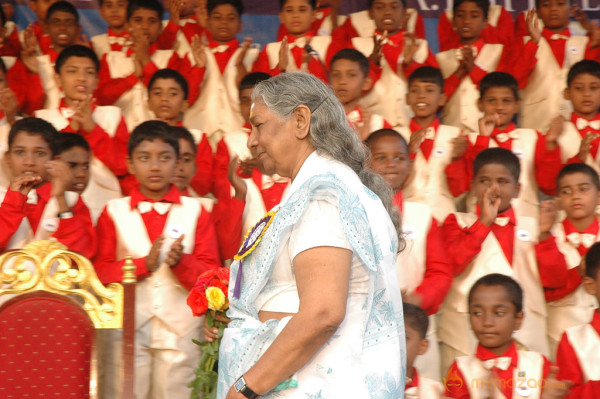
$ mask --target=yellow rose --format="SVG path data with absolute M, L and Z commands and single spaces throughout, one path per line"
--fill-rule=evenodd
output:
M 228 308 L 228 304 L 225 295 L 220 288 L 216 287 L 208 287 L 206 290 L 206 296 L 208 303 L 208 307 L 213 310 L 218 311 L 222 311 Z

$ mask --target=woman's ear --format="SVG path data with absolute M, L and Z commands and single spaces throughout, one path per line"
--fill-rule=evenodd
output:
M 311 115 L 310 109 L 305 105 L 299 105 L 294 111 L 292 116 L 295 129 L 296 129 L 296 139 L 302 140 L 308 137 L 310 127 Z

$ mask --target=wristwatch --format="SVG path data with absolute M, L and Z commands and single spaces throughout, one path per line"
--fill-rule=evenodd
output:
M 246 397 L 250 399 L 254 399 L 259 397 L 259 395 L 257 394 L 249 388 L 243 376 L 243 375 L 235 382 L 234 387 L 236 391 L 242 394 Z

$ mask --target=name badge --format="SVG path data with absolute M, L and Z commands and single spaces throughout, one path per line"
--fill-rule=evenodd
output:
M 403 236 L 406 240 L 410 240 L 411 241 L 416 240 L 417 234 L 417 230 L 415 226 L 411 225 L 403 225 L 402 228 Z
M 170 224 L 167 226 L 167 230 L 166 232 L 168 236 L 169 237 L 176 240 L 177 239 L 183 234 L 183 229 L 181 225 L 177 224 Z
M 513 152 L 521 161 L 524 157 L 524 151 L 521 149 L 513 149 L 512 153 Z
M 516 233 L 517 238 L 521 241 L 528 242 L 531 240 L 531 235 L 528 231 L 523 229 L 519 229 Z
M 446 149 L 442 147 L 435 147 L 432 152 L 435 158 L 436 157 L 443 157 L 446 153 Z
M 575 55 L 579 54 L 580 50 L 577 47 L 573 46 L 569 46 L 567 49 L 568 53 Z
M 51 232 L 56 232 L 58 228 L 59 222 L 57 218 L 47 218 L 42 220 L 41 225 L 44 230 Z
M 525 385 L 527 384 L 527 381 L 523 380 L 522 386 L 515 387 L 514 389 L 515 393 L 523 397 L 528 397 L 532 394 L 532 390 L 529 386 Z

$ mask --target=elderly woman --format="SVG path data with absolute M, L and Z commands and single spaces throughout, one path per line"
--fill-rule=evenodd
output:
M 267 214 L 248 235 L 231 269 L 229 325 L 222 339 L 219 363 L 218 397 L 226 399 L 263 397 L 292 398 L 403 398 L 405 379 L 405 341 L 400 292 L 394 263 L 398 244 L 399 219 L 392 213 L 391 192 L 381 178 L 365 168 L 367 151 L 347 122 L 343 108 L 330 89 L 310 74 L 286 73 L 260 83 L 254 90 L 251 116 L 252 132 L 247 143 L 254 156 L 262 162 L 272 164 L 279 175 L 290 177 L 292 182 L 280 205 Z

